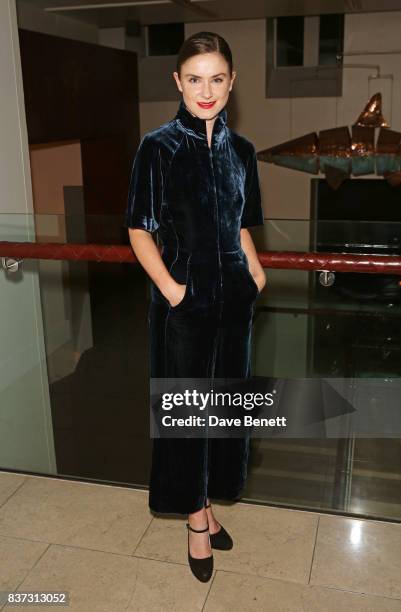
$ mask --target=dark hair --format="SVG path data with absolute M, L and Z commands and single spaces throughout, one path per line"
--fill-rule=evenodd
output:
M 196 55 L 205 53 L 218 52 L 224 57 L 228 64 L 231 77 L 233 66 L 232 54 L 229 46 L 225 39 L 216 33 L 204 31 L 200 31 L 192 35 L 185 40 L 180 48 L 177 59 L 177 71 L 180 76 L 181 65 L 189 58 Z

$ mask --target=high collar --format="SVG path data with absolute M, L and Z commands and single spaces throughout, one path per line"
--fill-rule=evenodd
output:
M 188 110 L 183 100 L 181 100 L 179 106 L 175 119 L 179 119 L 180 122 L 185 130 L 191 131 L 207 142 L 206 120 L 195 116 Z M 220 111 L 216 117 L 213 125 L 212 140 L 217 139 L 224 129 L 227 118 L 227 112 L 225 107 Z

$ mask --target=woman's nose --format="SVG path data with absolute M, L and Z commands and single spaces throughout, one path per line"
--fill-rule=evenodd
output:
M 206 83 L 208 84 L 204 84 L 202 90 L 202 94 L 205 98 L 209 98 L 211 95 L 211 89 L 210 84 Z

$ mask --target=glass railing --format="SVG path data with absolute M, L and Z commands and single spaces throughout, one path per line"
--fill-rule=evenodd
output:
M 7 261 L 2 257 L 0 329 L 1 342 L 0 357 L 0 469 L 147 487 L 150 466 L 148 309 L 150 297 L 148 278 L 141 267 L 130 263 L 52 260 L 24 258 L 14 269 L 4 270 Z M 256 301 L 253 328 L 252 369 L 255 376 L 282 378 L 399 378 L 401 374 L 401 345 L 399 323 L 401 304 L 401 277 L 394 274 L 336 273 L 333 285 L 322 286 L 318 271 L 266 269 L 267 285 Z M 252 439 L 248 477 L 243 500 L 401 521 L 401 499 L 396 484 L 401 478 L 401 438 L 360 438 L 353 436 L 342 438 L 294 438 Z M 395 223 L 318 222 L 274 219 L 251 231 L 258 251 L 334 252 L 401 256 L 398 240 L 401 228 Z M 0 241 L 129 245 L 127 231 L 122 225 L 122 215 L 1 214 Z

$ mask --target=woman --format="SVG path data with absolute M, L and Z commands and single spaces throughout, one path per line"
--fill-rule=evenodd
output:
M 221 36 L 208 32 L 198 32 L 184 42 L 178 55 L 177 70 L 173 75 L 182 98 L 175 118 L 144 135 L 138 149 L 132 169 L 125 223 L 135 255 L 151 279 L 151 301 L 149 313 L 151 378 L 250 377 L 250 337 L 254 302 L 267 281 L 247 227 L 263 224 L 263 220 L 255 149 L 252 143 L 227 127 L 225 107 L 236 76 L 229 46 Z M 227 550 L 232 547 L 232 539 L 214 516 L 209 498 L 237 500 L 246 480 L 249 438 L 154 438 L 149 491 L 149 506 L 155 512 L 188 514 L 188 561 L 194 575 L 201 581 L 209 580 L 213 571 L 212 547 Z M 161 255 L 151 235 L 157 230 L 162 249 Z

